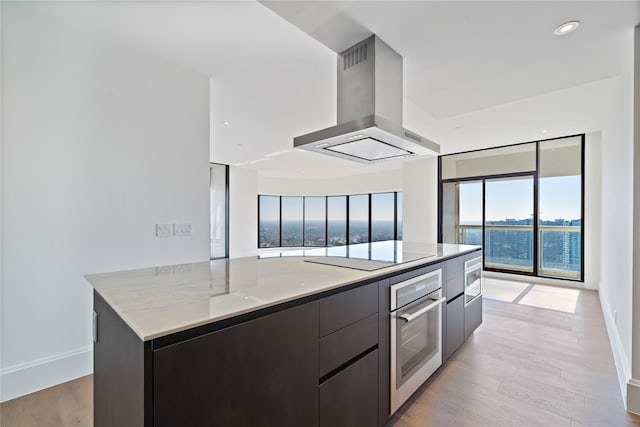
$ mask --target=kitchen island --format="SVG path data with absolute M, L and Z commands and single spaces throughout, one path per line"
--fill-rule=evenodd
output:
M 479 255 L 480 247 L 443 244 L 416 244 L 390 241 L 341 247 L 263 254 L 258 256 L 91 275 L 86 276 L 94 288 L 95 333 L 94 354 L 94 426 L 188 426 L 222 425 L 246 426 L 383 425 L 389 417 L 389 289 L 393 283 L 437 269 L 444 271 L 442 286 L 444 294 L 450 283 L 462 284 L 464 259 Z M 481 312 L 481 296 L 477 301 Z M 443 326 L 443 342 L 447 335 Z

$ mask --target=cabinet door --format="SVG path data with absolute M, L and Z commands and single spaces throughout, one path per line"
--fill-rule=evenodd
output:
M 469 303 L 465 308 L 465 339 L 469 337 L 482 322 L 482 296 L 478 296 Z
M 320 426 L 325 427 L 376 427 L 378 423 L 378 350 L 376 349 L 325 382 L 320 387 Z
M 154 351 L 154 426 L 188 426 L 193 427 L 214 425 L 239 427 L 274 426 L 318 426 L 318 302 L 311 302 Z
M 463 343 L 465 339 L 465 321 L 464 300 L 464 296 L 462 295 L 454 300 L 447 303 L 446 308 L 446 327 L 444 351 L 444 360 L 448 359 Z

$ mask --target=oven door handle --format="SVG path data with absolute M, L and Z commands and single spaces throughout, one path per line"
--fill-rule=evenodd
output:
M 404 313 L 400 315 L 396 315 L 397 318 L 403 320 L 408 323 L 435 307 L 443 303 L 446 299 L 444 296 L 435 300 L 430 304 L 412 313 Z

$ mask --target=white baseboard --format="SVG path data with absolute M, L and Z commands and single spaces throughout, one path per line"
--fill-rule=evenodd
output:
M 640 380 L 635 379 L 631 378 L 627 384 L 627 401 L 626 399 L 627 408 L 626 409 L 630 412 L 640 415 Z
M 605 299 L 601 295 L 599 297 L 607 331 L 613 355 L 624 404 L 627 410 L 627 396 L 628 382 L 631 378 L 629 361 L 624 351 L 620 337 L 611 311 Z
M 93 373 L 93 345 L 76 349 L 67 352 L 4 368 L 0 370 L 0 403 L 34 392 Z

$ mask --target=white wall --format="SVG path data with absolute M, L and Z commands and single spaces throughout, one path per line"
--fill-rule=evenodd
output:
M 634 77 L 633 81 L 634 105 L 633 117 L 634 139 L 634 191 L 633 196 L 634 204 L 633 208 L 634 230 L 633 234 L 634 244 L 634 254 L 632 318 L 632 344 L 631 371 L 632 377 L 629 381 L 627 389 L 628 394 L 627 407 L 630 411 L 640 414 L 640 225 L 640 119 L 640 25 L 634 30 Z
M 583 219 L 584 229 L 584 286 L 590 289 L 598 289 L 600 280 L 601 248 L 601 174 L 602 140 L 601 132 L 592 132 L 585 134 L 584 173 L 585 184 L 584 192 L 585 196 L 584 205 L 585 215 Z
M 287 196 L 298 195 L 314 196 L 337 195 L 402 191 L 402 168 L 397 169 L 381 171 L 373 173 L 362 174 L 339 178 L 323 179 L 286 179 L 260 176 L 258 180 L 258 194 L 264 194 L 283 195 Z
M 257 172 L 251 169 L 231 166 L 229 176 L 229 254 L 231 258 L 255 255 L 257 252 L 258 219 L 257 214 L 257 208 L 258 181 Z
M 2 216 L 1 363 L 1 397 L 2 401 L 92 372 L 91 344 L 92 291 L 83 274 L 208 259 L 208 78 L 40 15 L 36 3 L 2 3 Z M 193 223 L 193 235 L 186 237 L 155 238 L 155 223 Z
M 633 135 L 633 32 L 629 31 L 620 42 L 625 51 L 625 71 L 618 80 L 618 88 L 608 122 L 602 133 L 601 216 L 601 266 L 600 297 L 619 376 L 624 393 L 626 393 L 626 383 L 630 376 L 632 319 L 633 223 Z
M 403 184 L 403 240 L 410 242 L 423 242 L 430 243 L 437 242 L 438 210 L 438 201 L 437 196 L 438 192 L 437 157 L 429 157 L 421 159 L 406 161 L 403 166 L 402 174 Z

